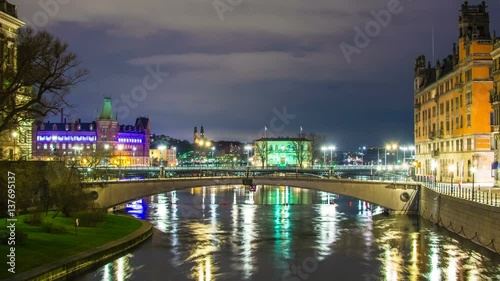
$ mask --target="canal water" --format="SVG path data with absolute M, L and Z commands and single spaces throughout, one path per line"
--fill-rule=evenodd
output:
M 193 280 L 203 281 L 242 280 L 268 281 L 341 280 L 500 280 L 500 256 L 484 249 L 460 237 L 417 217 L 386 216 L 381 208 L 359 200 L 311 190 L 279 186 L 258 186 L 254 192 L 243 186 L 224 186 L 220 187 L 201 187 L 152 196 L 127 204 L 127 211 L 137 217 L 150 221 L 155 227 L 153 237 L 130 252 L 74 280 L 170 280 L 174 281 Z

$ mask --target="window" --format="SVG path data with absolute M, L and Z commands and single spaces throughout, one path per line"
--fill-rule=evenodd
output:
M 436 106 L 433 106 L 432 111 L 432 116 L 435 117 L 436 115 Z
M 449 101 L 446 101 L 446 112 L 448 115 L 450 108 L 450 106 Z
M 467 127 L 470 128 L 471 126 L 471 115 L 470 111 L 468 112 L 467 113 Z
M 459 129 L 459 117 L 456 117 L 455 120 L 455 129 Z
M 467 139 L 467 150 L 470 150 L 468 151 L 472 150 L 472 139 L 468 138 L 470 139 Z
M 459 99 L 460 107 L 464 106 L 462 104 L 463 101 L 462 96 L 463 95 L 460 95 Z
M 442 103 L 440 103 L 440 114 L 443 114 L 444 112 L 444 104 Z
M 459 99 L 457 96 L 455 99 L 455 105 L 456 105 L 455 109 L 458 110 L 459 108 Z
M 463 117 L 461 114 L 460 119 L 460 128 L 463 128 Z
M 472 93 L 469 89 L 469 91 L 467 91 L 466 96 L 466 105 L 468 105 L 472 104 Z

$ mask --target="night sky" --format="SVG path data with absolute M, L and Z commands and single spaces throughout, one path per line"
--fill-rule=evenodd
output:
M 152 132 L 192 141 L 193 127 L 203 125 L 208 139 L 250 141 L 262 135 L 266 125 L 268 136 L 297 136 L 302 125 L 305 134 L 312 132 L 327 136 L 327 141 L 342 150 L 353 149 L 359 146 L 383 145 L 395 141 L 403 145 L 413 143 L 413 75 L 414 59 L 421 54 L 432 60 L 432 29 L 435 35 L 434 60 L 441 59 L 451 53 L 453 44 L 458 38 L 458 12 L 463 1 L 453 0 L 311 0 L 146 0 L 140 1 L 120 0 L 41 0 L 29 1 L 11 0 L 18 8 L 19 17 L 37 27 L 49 31 L 69 43 L 71 50 L 77 53 L 91 74 L 87 80 L 74 88 L 68 101 L 76 106 L 68 115 L 83 121 L 95 120 L 96 112 L 101 110 L 103 97 L 111 96 L 121 124 L 133 124 L 137 116 L 147 116 L 152 120 Z M 388 4 L 392 9 L 391 19 L 377 32 L 374 28 L 368 44 L 355 45 L 356 26 L 363 30 L 375 17 L 370 13 L 388 9 Z M 500 1 L 488 1 L 492 29 L 500 30 Z M 339 47 L 343 43 L 359 49 L 347 58 Z M 60 3 L 45 10 L 42 3 Z M 148 73 L 160 71 L 155 79 Z M 477 5 L 481 1 L 468 1 Z

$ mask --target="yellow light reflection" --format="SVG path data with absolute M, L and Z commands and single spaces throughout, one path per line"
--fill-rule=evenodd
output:
M 416 232 L 411 234 L 412 244 L 411 260 L 411 265 L 409 269 L 410 277 L 409 275 L 410 281 L 417 281 L 420 273 L 420 271 L 418 267 L 418 241 L 419 233 Z
M 313 222 L 317 225 L 315 228 L 319 235 L 317 235 L 317 241 L 318 259 L 323 260 L 327 256 L 331 255 L 333 250 L 333 244 L 337 239 L 338 232 L 337 231 L 337 211 L 335 205 L 328 205 L 319 205 L 318 208 L 319 208 L 318 212 L 320 220 Z
M 244 242 L 242 252 L 242 258 L 243 272 L 245 279 L 249 279 L 253 271 L 254 263 L 252 256 L 252 243 L 254 239 L 255 239 L 253 235 L 255 231 L 254 226 L 254 221 L 256 206 L 252 205 L 245 205 L 243 208 L 243 240 Z

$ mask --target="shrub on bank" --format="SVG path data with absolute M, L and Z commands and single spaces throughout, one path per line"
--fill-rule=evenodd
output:
M 44 222 L 41 227 L 42 231 L 45 231 L 43 232 L 54 234 L 67 232 L 66 228 L 64 226 L 52 223 L 53 222 Z
M 15 245 L 19 245 L 25 243 L 27 239 L 28 235 L 24 231 L 18 230 L 16 228 L 15 235 Z M 3 245 L 8 245 L 10 232 L 9 232 L 4 231 L 0 232 L 0 244 Z M 14 246 L 12 245 L 10 245 L 10 246 Z
M 34 226 L 38 226 L 42 225 L 43 219 L 43 217 L 41 213 L 33 213 L 25 216 L 24 221 L 24 223 Z
M 78 218 L 80 228 L 81 227 L 93 227 L 97 225 L 97 223 L 104 221 L 105 218 L 107 214 L 107 210 L 105 209 L 91 209 L 93 210 L 83 211 L 74 214 L 73 216 L 75 219 Z

